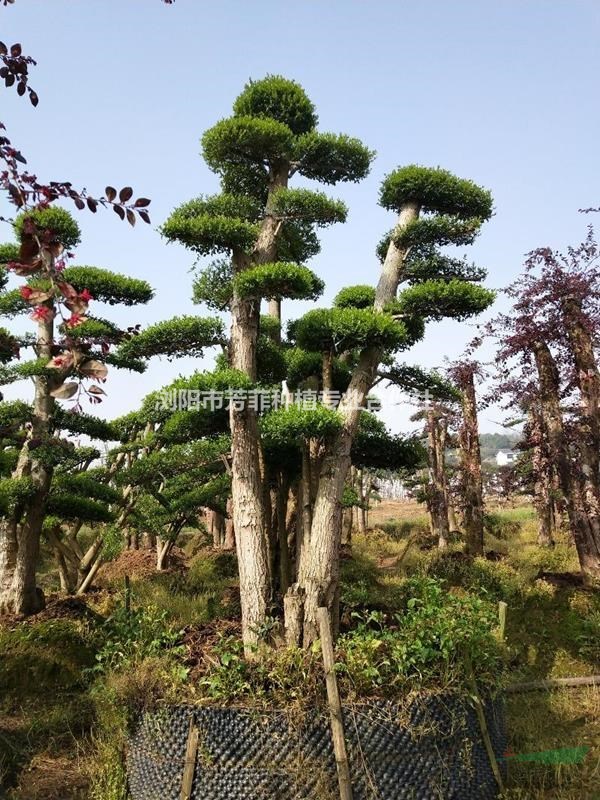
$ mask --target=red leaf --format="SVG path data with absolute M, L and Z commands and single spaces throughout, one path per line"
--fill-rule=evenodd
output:
M 116 214 L 117 213 L 122 221 L 125 217 L 125 212 L 123 208 L 120 206 L 116 205 L 112 207 Z
M 76 206 L 79 210 L 83 210 L 85 208 L 85 204 L 83 200 L 79 197 L 75 196 L 73 199 Z
M 130 225 L 134 226 L 136 222 L 136 218 L 134 213 L 132 210 L 128 209 L 126 213 L 127 215 L 127 219 Z
M 26 84 L 23 82 L 19 82 L 17 88 L 17 92 L 19 96 L 23 96 L 25 94 L 26 88 Z
M 87 205 L 89 209 L 92 213 L 96 213 L 98 204 L 96 200 L 92 198 L 88 198 L 87 201 Z
M 37 106 L 39 102 L 39 98 L 36 92 L 32 90 L 30 92 L 30 100 L 33 106 L 35 107 Z
M 144 198 L 138 198 L 135 202 L 135 207 L 137 208 L 146 207 L 150 205 L 151 201 L 150 199 Z
M 16 43 L 11 46 L 11 56 L 14 58 L 18 58 L 22 53 L 22 48 L 20 44 Z
M 0 56 L 7 55 L 8 50 L 4 42 L 0 41 Z
M 94 385 L 90 386 L 88 390 L 89 393 L 95 395 L 105 395 L 106 393 L 98 386 L 94 384 Z
M 150 219 L 149 215 L 145 210 L 144 212 L 143 210 L 139 212 L 139 215 L 142 220 L 148 224 L 150 224 Z
M 5 79 L 5 84 L 7 87 L 11 87 L 15 82 L 15 77 L 13 74 L 9 74 Z
M 111 186 L 107 186 L 105 189 L 105 193 L 108 200 L 110 202 L 114 201 L 116 197 L 116 190 Z
M 133 189 L 130 187 L 124 187 L 119 194 L 119 198 L 122 203 L 125 203 L 130 200 L 133 195 Z

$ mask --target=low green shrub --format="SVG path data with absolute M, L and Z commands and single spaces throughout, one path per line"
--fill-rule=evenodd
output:
M 502 648 L 494 633 L 497 621 L 494 605 L 469 595 L 457 595 L 449 592 L 443 583 L 432 578 L 421 577 L 407 580 L 401 586 L 404 612 L 391 615 L 375 611 L 355 615 L 356 628 L 338 638 L 336 659 L 342 695 L 352 699 L 377 696 L 402 697 L 415 690 L 452 688 L 466 691 L 465 660 L 470 659 L 478 679 L 482 685 L 497 686 L 502 667 Z M 242 644 L 236 636 L 222 636 L 208 654 L 206 671 L 199 682 L 201 693 L 208 698 L 224 702 L 286 704 L 295 700 L 304 705 L 322 702 L 324 697 L 320 648 L 318 642 L 308 651 L 285 649 L 267 652 L 257 661 L 244 660 Z
M 0 698 L 11 698 L 13 702 L 34 702 L 38 696 L 56 696 L 62 693 L 77 691 L 85 684 L 84 670 L 94 664 L 94 652 L 82 623 L 70 620 L 52 620 L 29 625 L 22 625 L 14 629 L 0 629 Z
M 503 540 L 511 538 L 519 534 L 522 528 L 522 524 L 523 520 L 514 515 L 509 515 L 505 512 L 489 512 L 484 515 L 484 532 L 498 539 Z
M 424 567 L 426 575 L 446 581 L 450 586 L 461 587 L 481 597 L 486 597 L 491 600 L 503 600 L 508 601 L 520 596 L 526 589 L 527 584 L 522 575 L 511 565 L 503 561 L 490 561 L 484 558 L 477 558 L 470 560 L 460 554 L 449 553 L 437 556 Z
M 407 599 L 405 612 L 394 616 L 392 625 L 386 622 L 380 613 L 374 612 L 360 618 L 357 628 L 341 637 L 339 643 L 339 669 L 346 692 L 362 696 L 380 693 L 391 695 L 408 689 L 429 687 L 444 688 L 465 688 L 465 659 L 470 659 L 479 681 L 490 686 L 497 684 L 502 665 L 501 648 L 493 632 L 497 622 L 494 607 L 476 597 L 448 592 L 443 582 L 429 577 L 407 579 L 403 587 Z
M 223 552 L 215 554 L 200 553 L 192 562 L 186 576 L 186 583 L 190 590 L 201 592 L 222 588 L 225 583 L 237 577 L 237 561 L 234 553 Z
M 157 656 L 167 650 L 174 656 L 182 655 L 185 649 L 180 645 L 181 632 L 175 629 L 167 620 L 167 611 L 159 611 L 155 606 L 128 609 L 124 606 L 119 606 L 116 610 L 103 624 L 97 632 L 98 647 L 95 658 L 94 672 L 101 673 L 118 670 L 135 665 L 147 658 Z

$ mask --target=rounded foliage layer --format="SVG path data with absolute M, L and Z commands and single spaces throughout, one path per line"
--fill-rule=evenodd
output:
M 332 184 L 339 182 L 356 182 L 364 178 L 368 175 L 371 163 L 374 157 L 374 152 L 370 150 L 358 139 L 343 134 L 321 133 L 313 131 L 300 137 L 296 145 L 294 161 L 297 165 L 298 172 L 305 177 L 325 183 Z
M 205 303 L 208 307 L 219 311 L 225 309 L 230 303 L 233 292 L 233 267 L 231 261 L 224 259 L 217 259 L 199 271 L 194 280 L 192 298 L 194 303 Z
M 341 353 L 358 348 L 370 346 L 395 350 L 406 344 L 408 337 L 407 330 L 403 323 L 395 321 L 390 315 L 370 309 L 341 308 L 317 309 L 309 312 L 290 326 L 290 331 L 300 347 L 309 350 L 325 352 L 330 351 Z
M 367 285 L 356 285 L 343 288 L 335 297 L 333 303 L 336 308 L 357 308 L 361 309 L 373 307 L 375 299 L 375 291 L 374 287 Z
M 270 211 L 280 219 L 289 220 L 300 220 L 320 226 L 324 226 L 339 222 L 345 222 L 347 217 L 347 207 L 342 201 L 331 199 L 322 192 L 301 188 L 283 188 L 276 191 L 271 199 Z
M 315 300 L 321 295 L 325 285 L 322 280 L 306 267 L 287 262 L 275 262 L 257 266 L 243 271 L 235 276 L 233 282 L 235 288 L 241 296 L 246 297 L 279 298 Z
M 19 246 L 14 243 L 4 243 L 0 245 L 0 265 L 19 260 Z
M 286 378 L 287 366 L 283 350 L 272 339 L 265 335 L 260 335 L 257 340 L 257 351 L 256 355 L 257 363 L 257 379 L 261 385 L 278 385 Z
M 262 79 L 257 81 L 250 80 L 234 103 L 233 109 L 236 116 L 246 116 L 270 118 L 287 125 L 294 134 L 298 135 L 309 132 L 317 125 L 318 119 L 314 106 L 301 86 L 294 81 L 278 75 L 269 75 Z
M 429 168 L 417 165 L 411 165 L 397 169 L 385 177 L 380 190 L 380 204 L 385 208 L 399 212 L 405 203 L 417 203 L 425 213 L 431 212 L 458 216 L 463 219 L 473 217 L 488 220 L 492 213 L 492 194 L 469 180 L 459 178 L 448 171 L 440 168 Z
M 267 445 L 287 445 L 312 439 L 326 439 L 336 434 L 342 426 L 342 419 L 338 412 L 324 406 L 318 406 L 312 409 L 293 404 L 287 407 L 282 408 L 265 415 L 261 420 L 261 433 Z
M 388 309 L 394 313 L 415 315 L 429 320 L 440 320 L 446 318 L 462 320 L 480 313 L 490 306 L 495 298 L 495 292 L 478 285 L 458 280 L 452 280 L 447 282 L 431 280 L 418 284 L 403 290 L 400 294 L 397 301 Z
M 27 235 L 26 222 L 31 221 L 40 235 L 47 236 L 53 241 L 58 242 L 67 250 L 74 248 L 81 242 L 81 232 L 79 226 L 71 214 L 62 208 L 54 206 L 43 209 L 36 209 L 22 213 L 15 219 L 14 226 L 18 239 L 21 240 Z
M 119 355 L 126 358 L 148 358 L 158 355 L 164 355 L 170 358 L 189 356 L 202 357 L 205 348 L 221 344 L 225 341 L 223 322 L 220 318 L 184 316 L 160 322 L 149 327 L 139 334 L 125 341 L 119 348 Z
M 289 389 L 295 391 L 302 384 L 306 382 L 313 388 L 317 388 L 322 383 L 322 356 L 320 352 L 308 351 L 298 347 L 291 347 L 285 350 L 285 355 L 287 366 L 286 382 Z M 351 369 L 349 364 L 334 357 L 333 362 L 333 390 L 342 392 L 346 390 L 350 381 Z
M 84 265 L 68 267 L 61 273 L 66 282 L 70 284 L 79 292 L 87 288 L 94 300 L 112 305 L 121 304 L 129 306 L 147 303 L 152 299 L 154 292 L 150 285 L 144 280 L 131 277 L 100 268 Z
M 202 147 L 205 160 L 210 168 L 217 172 L 232 165 L 273 164 L 277 162 L 290 160 L 294 146 L 294 134 L 288 126 L 276 120 L 249 116 L 239 116 L 221 120 L 205 132 L 202 138 Z

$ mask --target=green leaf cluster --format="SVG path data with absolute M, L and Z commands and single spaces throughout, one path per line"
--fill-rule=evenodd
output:
M 233 285 L 241 297 L 271 298 L 279 298 L 315 300 L 322 294 L 325 283 L 308 268 L 294 263 L 276 262 L 252 267 L 236 274 L 233 280 Z

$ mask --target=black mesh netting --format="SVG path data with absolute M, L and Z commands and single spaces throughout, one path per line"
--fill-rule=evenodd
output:
M 179 706 L 157 715 L 145 716 L 131 741 L 128 758 L 129 785 L 133 800 L 179 800 L 190 715 L 200 731 L 192 800 L 331 800 L 338 796 L 335 765 L 327 713 L 314 711 L 295 719 L 292 713 Z M 497 797 L 497 788 L 474 710 L 458 697 L 435 697 L 415 701 L 408 709 L 386 701 L 345 708 L 344 717 L 355 800 L 492 800 Z M 486 710 L 489 732 L 497 757 L 505 752 L 504 722 L 501 701 L 487 702 Z

